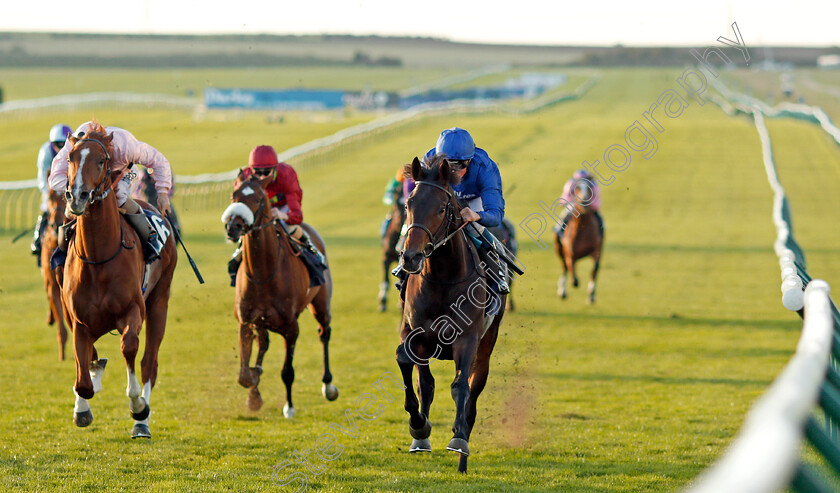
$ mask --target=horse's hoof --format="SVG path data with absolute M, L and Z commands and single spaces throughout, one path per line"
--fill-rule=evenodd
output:
M 142 421 L 148 418 L 150 414 L 150 407 L 148 403 L 147 404 L 144 399 L 145 408 L 141 411 L 136 413 L 132 412 L 131 413 L 132 418 L 136 421 Z
M 286 403 L 283 408 L 283 414 L 285 418 L 290 419 L 294 418 L 295 414 L 295 408 L 291 407 Z
M 573 287 L 575 288 L 579 287 L 579 283 L 578 279 L 574 279 L 573 282 Z
M 567 295 L 564 291 L 563 293 L 559 293 L 559 297 L 564 300 L 567 299 Z
M 91 411 L 92 410 L 88 410 L 83 412 L 75 412 L 73 421 L 77 427 L 87 427 L 92 423 L 93 419 L 93 415 Z
M 259 391 L 256 387 L 250 389 L 246 402 L 249 409 L 254 412 L 258 411 L 263 406 L 263 400 Z
M 381 313 L 386 312 L 387 308 L 385 304 L 380 304 L 378 308 L 378 311 Z
M 446 449 L 450 451 L 456 452 L 460 454 L 465 456 L 469 456 L 469 450 L 468 443 L 466 440 L 459 438 L 453 438 L 449 443 Z
M 107 358 L 100 358 L 94 363 L 92 363 L 91 368 L 92 369 L 98 368 L 104 370 L 107 364 L 108 360 Z
M 335 385 L 331 383 L 322 384 L 322 393 L 325 398 L 329 401 L 335 401 L 339 395 L 339 391 Z
M 149 429 L 147 425 L 141 423 L 137 423 L 133 426 L 131 438 L 133 439 L 140 438 L 151 438 L 151 434 Z
M 410 453 L 421 452 L 432 452 L 430 440 L 427 438 L 425 439 L 414 439 L 411 444 L 409 451 Z
M 431 425 L 427 417 L 424 424 L 420 429 L 413 429 L 409 420 L 409 430 L 412 437 L 419 440 L 425 439 L 429 437 L 431 432 Z

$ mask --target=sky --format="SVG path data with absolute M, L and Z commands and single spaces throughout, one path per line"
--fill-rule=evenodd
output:
M 836 28 L 840 13 L 840 2 L 833 0 L 760 1 L 756 0 L 681 0 L 659 1 L 650 0 L 616 1 L 580 0 L 576 1 L 488 0 L 474 2 L 437 0 L 414 1 L 390 0 L 120 0 L 77 3 L 64 0 L 3 1 L 0 10 L 0 31 L 89 32 L 144 34 L 333 34 L 430 36 L 454 41 L 511 44 L 578 45 L 712 45 L 720 35 L 734 40 L 731 24 L 736 22 L 747 45 L 840 46 L 840 31 Z

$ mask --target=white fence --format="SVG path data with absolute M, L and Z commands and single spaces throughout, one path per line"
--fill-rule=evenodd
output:
M 752 116 L 761 140 L 763 160 L 768 181 L 774 193 L 773 220 L 778 234 L 773 248 L 779 259 L 782 281 L 781 288 L 783 306 L 804 316 L 803 330 L 794 356 L 779 376 L 751 410 L 739 434 L 718 462 L 698 477 L 688 493 L 750 492 L 763 493 L 783 491 L 791 487 L 798 491 L 831 491 L 824 481 L 800 460 L 800 445 L 804 434 L 835 470 L 840 466 L 840 448 L 831 435 L 836 435 L 835 421 L 840 415 L 827 398 L 836 393 L 839 379 L 832 368 L 836 365 L 837 343 L 840 326 L 840 314 L 830 297 L 830 287 L 823 280 L 812 280 L 807 272 L 804 253 L 793 237 L 790 208 L 774 166 L 771 142 L 764 118 L 764 112 L 768 111 L 774 116 L 792 116 L 792 111 L 805 112 L 804 105 L 770 107 L 745 96 L 734 93 L 719 81 L 713 79 L 715 87 L 724 97 L 710 97 L 730 116 L 740 112 Z M 811 415 L 819 404 L 826 417 L 826 427 L 817 424 Z M 808 107 L 811 115 L 825 114 L 821 109 Z M 822 127 L 833 136 L 830 121 Z

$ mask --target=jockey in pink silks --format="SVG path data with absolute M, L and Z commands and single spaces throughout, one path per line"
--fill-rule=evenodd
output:
M 155 228 L 137 203 L 130 196 L 132 182 L 138 175 L 137 169 L 133 169 L 135 164 L 141 164 L 147 168 L 151 169 L 158 195 L 157 205 L 162 215 L 171 210 L 169 192 L 172 186 L 172 174 L 170 164 L 163 154 L 150 145 L 136 139 L 129 131 L 116 127 L 104 127 L 94 120 L 80 125 L 73 134 L 77 139 L 84 139 L 91 131 L 104 132 L 114 136 L 108 151 L 111 171 L 120 173 L 112 186 L 118 205 L 124 212 L 125 218 L 137 231 L 144 244 L 144 253 L 147 263 L 157 259 L 164 244 L 159 237 Z M 67 186 L 67 176 L 69 164 L 68 156 L 73 145 L 65 145 L 53 160 L 49 181 L 50 189 L 63 194 Z
M 594 178 L 587 170 L 582 169 L 575 172 L 572 178 L 566 182 L 563 192 L 562 197 L 566 204 L 565 208 L 566 212 L 561 222 L 554 226 L 555 231 L 561 239 L 562 238 L 566 227 L 573 214 L 574 206 L 576 203 L 583 206 L 588 206 L 595 216 L 598 222 L 599 228 L 603 235 L 604 225 L 600 212 L 600 190 L 597 182 Z M 580 200 L 575 193 L 580 184 L 582 188 L 589 188 L 592 192 L 591 199 L 582 201 Z

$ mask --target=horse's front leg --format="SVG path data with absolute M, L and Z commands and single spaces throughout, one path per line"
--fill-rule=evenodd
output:
M 595 295 L 596 291 L 596 280 L 599 269 L 600 259 L 600 252 L 593 255 L 594 264 L 591 276 L 591 280 L 588 287 L 588 297 L 587 302 L 594 305 L 596 297 Z
M 387 302 L 390 276 L 390 266 L 392 262 L 389 253 L 385 252 L 383 260 L 383 272 L 384 276 L 379 289 L 378 296 L 379 306 L 378 308 L 380 312 L 385 312 L 387 309 Z M 386 248 L 390 246 L 390 242 L 386 242 Z
M 470 395 L 469 378 L 473 371 L 476 355 L 477 340 L 472 339 L 465 339 L 453 347 L 453 357 L 456 367 L 456 375 L 451 387 L 451 393 L 456 405 L 456 416 L 452 430 L 454 435 L 446 449 L 468 456 L 469 452 L 468 442 L 469 436 L 469 426 L 467 416 Z
M 105 362 L 100 365 L 93 361 L 93 355 L 95 351 L 93 347 L 93 341 L 89 334 L 89 328 L 80 322 L 74 321 L 73 329 L 74 341 L 74 351 L 77 375 L 74 387 L 75 400 L 74 413 L 74 424 L 79 427 L 85 427 L 91 424 L 93 420 L 93 415 L 88 400 L 94 396 L 101 388 L 101 378 L 104 371 Z
M 140 307 L 134 303 L 124 318 L 118 319 L 117 326 L 122 331 L 121 344 L 121 351 L 125 359 L 127 367 L 127 381 L 126 394 L 129 399 L 129 407 L 132 417 L 135 421 L 143 421 L 149 416 L 150 408 L 146 400 L 142 395 L 142 388 L 135 372 L 135 362 L 137 353 L 139 349 L 139 334 L 143 319 Z M 148 428 L 139 430 L 135 428 L 132 433 L 132 438 L 142 437 L 149 438 Z
M 297 338 L 299 334 L 299 328 L 297 320 L 293 320 L 287 327 L 283 334 L 286 345 L 286 351 L 283 369 L 282 368 L 281 376 L 286 388 L 286 403 L 283 409 L 283 413 L 285 417 L 290 419 L 294 417 L 295 413 L 295 409 L 292 402 L 292 387 L 295 375 L 293 365 L 294 352 Z
M 255 363 L 255 367 L 250 369 L 251 374 L 257 376 L 255 377 L 256 382 L 250 390 L 246 403 L 251 411 L 257 411 L 263 406 L 263 400 L 258 388 L 259 378 L 263 371 L 262 366 L 264 356 L 269 346 L 269 337 L 268 330 L 264 328 L 260 328 L 257 335 L 258 343 L 258 353 Z
M 560 253 L 560 259 L 563 269 L 563 273 L 558 280 L 558 286 L 557 295 L 562 299 L 567 299 L 567 277 L 569 269 L 566 261 L 566 257 L 563 250 L 563 246 L 560 246 L 559 255 Z
M 253 342 L 256 337 L 254 333 L 254 325 L 249 323 L 240 323 L 239 337 L 240 355 L 240 371 L 238 383 L 245 388 L 251 388 L 257 386 L 259 382 L 259 373 L 249 366 L 251 357 Z
M 397 347 L 396 356 L 397 362 L 400 368 L 405 387 L 405 399 L 404 408 L 409 414 L 409 429 L 410 433 L 413 438 L 409 452 L 427 452 L 431 451 L 430 441 L 428 440 L 431 430 L 431 425 L 426 416 L 420 413 L 419 408 L 419 402 L 413 387 L 412 376 L 414 366 L 418 363 L 414 359 L 410 357 L 405 346 L 406 342 L 404 342 Z M 416 348 L 412 348 L 411 353 L 416 355 Z

